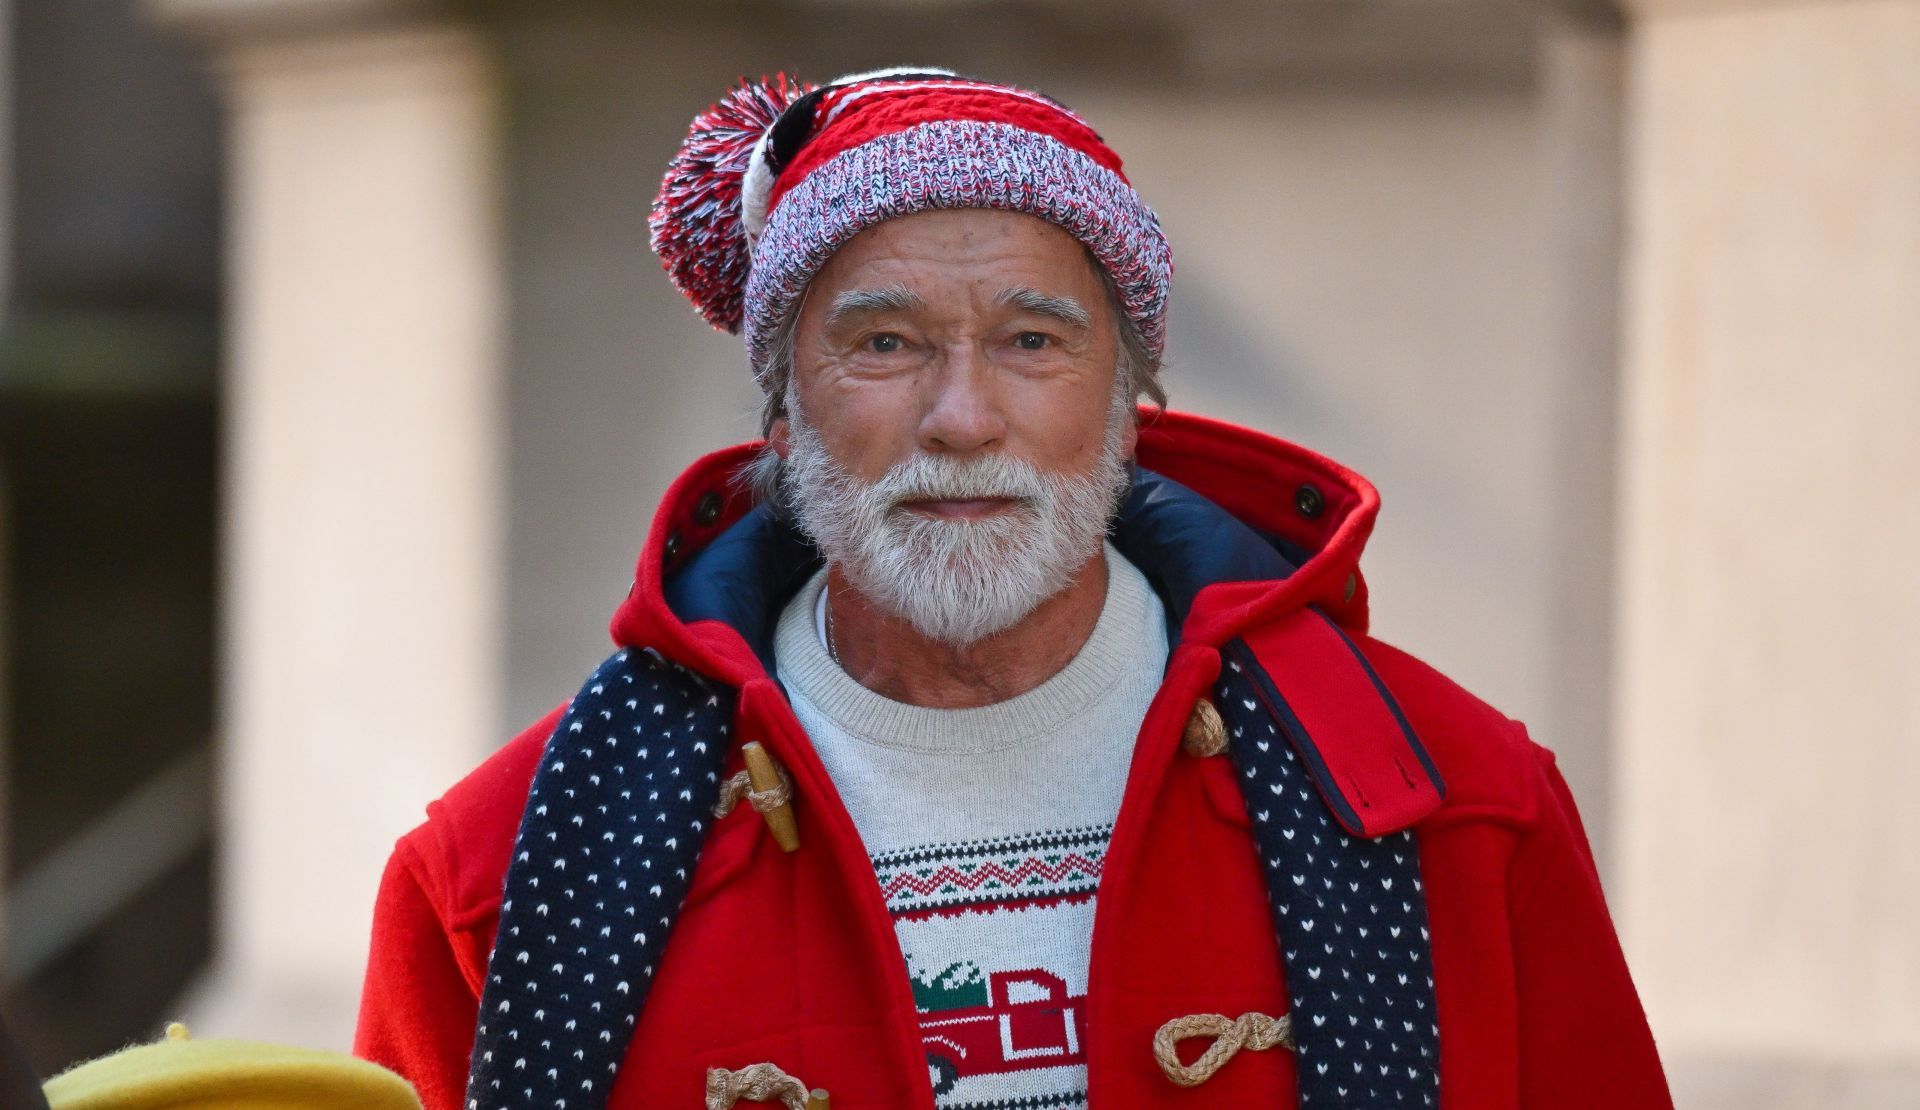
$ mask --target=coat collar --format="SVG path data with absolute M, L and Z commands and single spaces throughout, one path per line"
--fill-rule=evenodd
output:
M 1330 459 L 1271 436 L 1196 415 L 1142 409 L 1137 460 L 1142 470 L 1115 523 L 1114 542 L 1148 576 L 1169 606 L 1175 639 L 1216 648 L 1249 629 L 1313 604 L 1347 630 L 1365 632 L 1368 596 L 1357 563 L 1378 511 L 1378 493 L 1364 478 Z M 736 687 L 768 676 L 768 637 L 779 607 L 817 565 L 818 555 L 804 539 L 758 505 L 737 477 L 761 446 L 756 441 L 701 457 L 672 484 L 657 512 L 628 596 L 614 615 L 610 632 L 621 647 L 649 647 Z

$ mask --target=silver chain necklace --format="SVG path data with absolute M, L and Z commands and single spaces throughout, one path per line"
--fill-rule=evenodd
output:
M 841 665 L 835 635 L 833 611 L 828 588 L 823 584 L 822 593 L 825 617 L 824 621 L 826 637 L 826 644 L 830 658 L 837 666 Z

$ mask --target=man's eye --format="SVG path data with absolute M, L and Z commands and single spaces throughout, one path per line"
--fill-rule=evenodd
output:
M 1022 332 L 1016 338 L 1016 346 L 1023 350 L 1040 350 L 1045 348 L 1049 338 L 1042 333 L 1032 332 Z
M 876 353 L 894 353 L 902 349 L 903 342 L 900 336 L 890 333 L 883 333 L 871 337 L 868 341 L 868 348 Z

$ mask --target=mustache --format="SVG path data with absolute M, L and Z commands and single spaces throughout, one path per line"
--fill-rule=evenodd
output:
M 889 469 L 870 489 L 869 493 L 890 511 L 907 502 L 931 500 L 1008 499 L 1031 505 L 1045 497 L 1049 488 L 1046 475 L 1031 463 L 1006 456 L 989 456 L 965 459 L 939 455 L 917 455 Z

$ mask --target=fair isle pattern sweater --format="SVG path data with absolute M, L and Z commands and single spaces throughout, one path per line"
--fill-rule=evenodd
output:
M 1085 995 L 1096 889 L 1140 724 L 1163 675 L 1168 650 L 1164 608 L 1139 571 L 1109 544 L 1107 596 L 1092 635 L 1069 665 L 1035 689 L 1000 703 L 967 710 L 930 709 L 891 701 L 856 683 L 828 655 L 818 620 L 825 572 L 818 573 L 787 606 L 775 635 L 776 664 L 794 708 L 860 832 L 906 960 L 940 1110 L 1062 1110 L 1086 1106 Z

